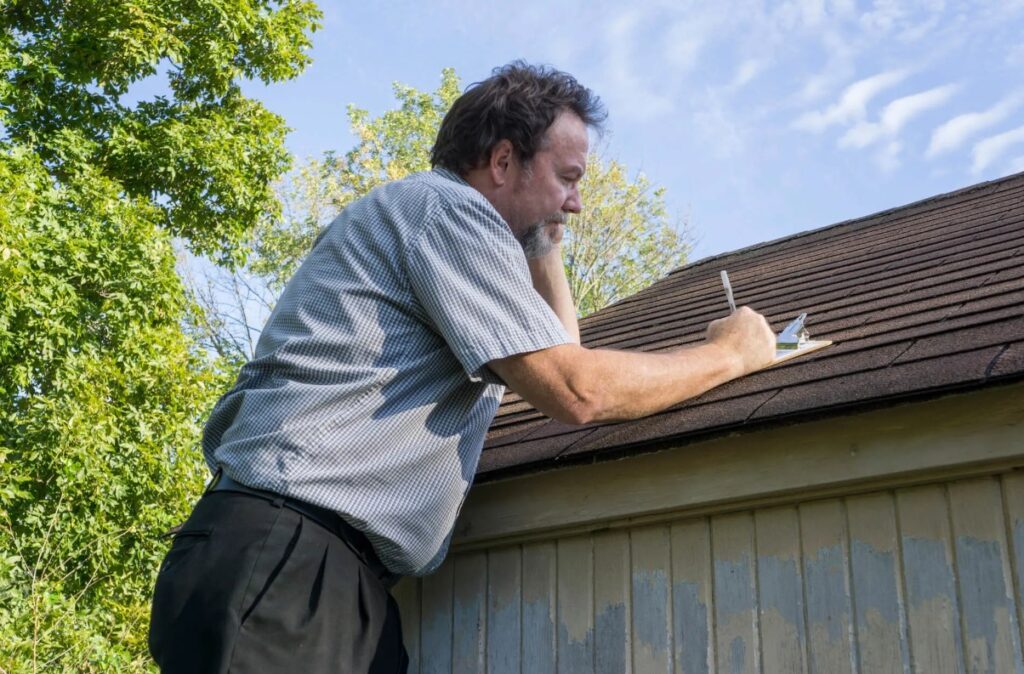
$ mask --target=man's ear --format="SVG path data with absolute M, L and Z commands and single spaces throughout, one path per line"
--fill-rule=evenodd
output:
M 496 144 L 492 149 L 488 167 L 491 177 L 496 186 L 502 186 L 511 178 L 510 173 L 515 159 L 513 146 L 509 140 L 503 139 Z

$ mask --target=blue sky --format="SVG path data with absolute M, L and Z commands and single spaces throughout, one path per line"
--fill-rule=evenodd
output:
M 454 67 L 465 84 L 485 78 L 493 67 L 518 58 L 566 69 L 603 98 L 610 113 L 601 151 L 666 188 L 670 210 L 679 221 L 688 218 L 699 240 L 693 260 L 871 213 L 1024 169 L 1024 0 L 982 2 L 813 0 L 786 2 L 731 0 L 704 2 L 634 0 L 630 3 L 590 1 L 487 3 L 464 0 L 371 3 L 323 0 L 324 27 L 314 35 L 313 65 L 296 81 L 247 90 L 285 118 L 293 129 L 288 146 L 300 157 L 351 147 L 344 107 L 352 102 L 377 114 L 393 106 L 392 81 L 433 91 L 444 67 Z

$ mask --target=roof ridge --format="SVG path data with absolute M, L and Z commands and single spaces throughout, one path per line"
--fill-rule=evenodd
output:
M 706 257 L 683 265 L 671 271 L 664 278 L 726 258 L 748 253 L 752 251 L 777 245 L 784 242 L 797 239 L 829 230 L 875 219 L 879 219 L 897 212 L 904 212 L 914 208 L 944 201 L 1005 183 L 1024 180 L 1024 171 L 961 188 L 948 192 L 931 196 L 906 204 L 888 208 L 868 215 L 848 219 L 828 225 L 795 233 L 764 242 Z

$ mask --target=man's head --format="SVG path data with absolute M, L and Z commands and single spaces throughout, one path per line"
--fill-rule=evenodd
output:
M 599 128 L 605 114 L 599 99 L 569 75 L 552 69 L 515 62 L 497 69 L 487 80 L 471 86 L 455 103 L 442 122 L 432 154 L 432 165 L 449 169 L 463 176 L 489 199 L 530 254 L 538 236 L 545 226 L 564 220 L 564 213 L 579 212 L 580 204 L 576 186 L 584 171 L 588 146 L 588 127 Z

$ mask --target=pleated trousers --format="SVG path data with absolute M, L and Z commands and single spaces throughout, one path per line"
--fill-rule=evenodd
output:
M 397 606 L 387 589 L 337 533 L 281 503 L 238 492 L 207 492 L 176 536 L 158 574 L 152 605 L 149 640 L 150 652 L 164 674 L 327 673 L 403 673 L 408 667 Z

